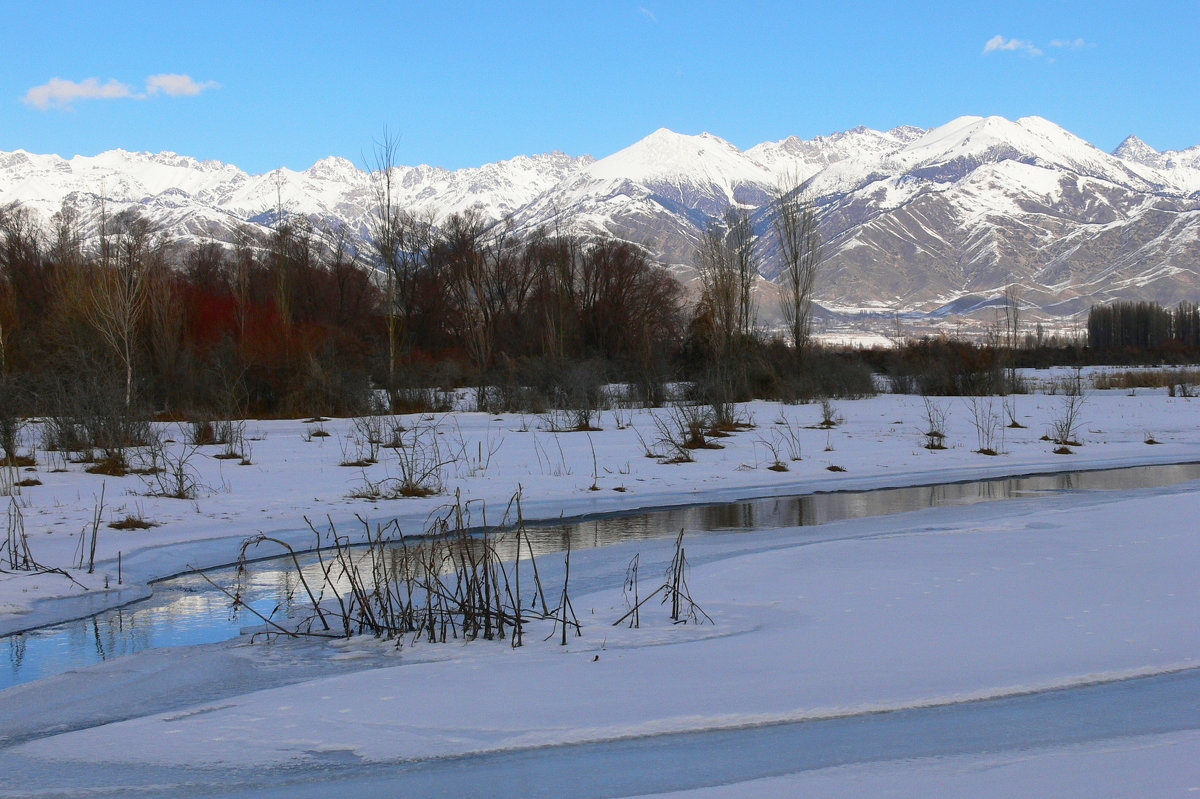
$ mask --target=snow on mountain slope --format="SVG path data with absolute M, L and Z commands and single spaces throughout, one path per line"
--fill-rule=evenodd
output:
M 1158 152 L 1135 135 L 1130 135 L 1113 152 L 1114 156 L 1126 161 L 1132 161 L 1161 169 L 1172 169 L 1180 167 L 1195 169 L 1200 169 L 1200 145 L 1181 150 Z
M 985 117 L 964 116 L 929 131 L 892 156 L 893 169 L 936 180 L 955 180 L 980 164 L 1004 160 L 1015 160 L 1063 169 L 1078 174 L 1087 175 L 1151 190 L 1152 184 L 1121 161 L 1042 117 L 1031 116 L 1012 121 L 997 116 Z
M 1191 192 L 1200 191 L 1200 144 L 1183 150 L 1158 152 L 1135 135 L 1130 135 L 1111 154 L 1127 163 L 1137 172 L 1145 172 L 1147 168 L 1152 171 L 1151 175 L 1164 176 L 1181 189 Z
M 678 181 L 732 187 L 741 183 L 770 182 L 772 173 L 725 140 L 708 133 L 691 136 L 661 128 L 638 142 L 594 163 L 587 170 L 587 174 L 596 181 L 626 180 L 648 184 L 666 181 Z
M 686 269 L 705 227 L 734 203 L 752 209 L 761 239 L 764 276 L 775 277 L 780 267 L 771 231 L 773 192 L 784 179 L 799 178 L 818 207 L 827 261 L 818 285 L 818 299 L 857 308 L 883 304 L 918 310 L 997 292 L 1008 280 L 1019 280 L 1036 301 L 1050 307 L 1086 308 L 1085 302 L 1115 296 L 1161 300 L 1200 299 L 1200 147 L 1160 153 L 1133 136 L 1109 154 L 1045 119 L 965 116 L 928 130 L 907 126 L 881 131 L 863 127 L 804 140 L 794 136 L 742 150 L 714 134 L 684 135 L 663 128 L 601 160 L 552 152 L 453 171 L 426 165 L 393 167 L 396 203 L 440 217 L 470 209 L 489 219 L 510 218 L 519 231 L 543 227 L 620 237 L 644 245 L 663 262 Z M 252 176 L 231 165 L 169 153 L 133 153 L 120 150 L 69 159 L 20 151 L 0 154 L 0 204 L 19 200 L 47 217 L 66 203 L 93 218 L 103 195 L 109 214 L 135 206 L 174 236 L 228 240 L 239 224 L 273 225 L 278 213 L 339 221 L 363 233 L 375 198 L 371 175 L 344 158 L 326 157 L 302 172 L 283 168 Z
M 907 125 L 883 132 L 860 126 L 850 130 L 806 140 L 793 136 L 777 142 L 764 142 L 747 150 L 745 154 L 765 165 L 777 176 L 784 179 L 794 177 L 802 181 L 810 178 L 834 164 L 854 164 L 857 171 L 868 170 L 888 155 L 895 152 L 925 132 Z
M 209 225 L 216 225 L 211 234 L 222 240 L 240 222 L 272 223 L 281 209 L 284 214 L 339 220 L 360 231 L 374 201 L 371 175 L 344 158 L 328 157 L 301 172 L 283 168 L 252 176 L 234 166 L 213 161 L 201 161 L 172 153 L 135 153 L 119 150 L 67 159 L 54 155 L 37 155 L 19 151 L 0 154 L 0 204 L 18 200 L 49 218 L 66 201 L 88 216 L 94 212 L 103 196 L 112 214 L 133 205 L 143 209 L 173 235 L 204 236 Z M 475 168 L 452 171 L 426 165 L 393 167 L 399 204 L 418 210 L 431 208 L 442 215 L 474 207 L 491 219 L 507 215 L 594 160 L 588 156 L 576 158 L 557 152 L 516 158 Z M 187 209 L 183 214 L 162 214 L 160 208 Z

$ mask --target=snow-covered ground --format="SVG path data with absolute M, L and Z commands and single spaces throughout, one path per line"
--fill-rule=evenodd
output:
M 217 444 L 200 448 L 186 464 L 199 486 L 195 500 L 156 497 L 146 477 L 93 475 L 56 453 L 37 452 L 37 471 L 22 470 L 17 476 L 43 484 L 24 488 L 9 502 L 19 507 L 31 554 L 41 565 L 67 569 L 88 591 L 58 575 L 0 574 L 0 634 L 145 596 L 147 581 L 189 569 L 231 562 L 242 538 L 262 530 L 306 545 L 311 539 L 303 517 L 320 521 L 329 515 L 344 533 L 357 530 L 356 513 L 378 522 L 398 518 L 406 534 L 422 530 L 429 514 L 460 489 L 464 499 L 485 503 L 495 520 L 517 488 L 523 489 L 526 517 L 542 518 L 701 501 L 968 479 L 992 475 L 1200 459 L 1200 400 L 1167 397 L 1165 391 L 1139 391 L 1135 397 L 1118 391 L 1091 392 L 1082 408 L 1079 433 L 1083 445 L 1071 455 L 1053 454 L 1054 445 L 1040 439 L 1062 411 L 1064 397 L 1039 394 L 1015 396 L 1015 411 L 1025 429 L 1007 428 L 998 398 L 993 405 L 1001 423 L 993 444 L 1000 456 L 981 456 L 969 406 L 960 398 L 935 400 L 947 413 L 947 450 L 934 452 L 922 448 L 928 424 L 922 398 L 900 395 L 834 403 L 843 422 L 830 430 L 815 429 L 821 418 L 820 406 L 755 402 L 742 407 L 742 414 L 757 427 L 717 441 L 724 449 L 695 451 L 696 463 L 666 464 L 646 456 L 646 447 L 663 454 L 649 410 L 601 414 L 597 433 L 548 433 L 544 417 L 469 413 L 427 415 L 425 424 L 437 426 L 438 448 L 444 459 L 458 458 L 442 468 L 443 491 L 425 498 L 374 501 L 352 498 L 370 482 L 385 485 L 400 474 L 395 452 L 382 447 L 377 464 L 363 468 L 338 465 L 357 458 L 352 421 L 247 421 L 249 466 L 213 457 L 224 449 Z M 83 537 L 88 538 L 103 489 L 104 502 L 93 575 L 75 568 Z M 132 515 L 157 525 L 149 529 L 115 530 L 106 525 Z M 790 461 L 782 418 L 796 431 L 803 461 Z M 1045 370 L 1034 378 L 1040 388 L 1068 380 L 1069 370 Z M 790 469 L 786 473 L 767 470 L 775 458 L 771 443 Z M 165 436 L 183 442 L 187 431 L 172 424 L 163 428 Z M 398 419 L 410 428 L 422 423 L 417 416 Z M 38 430 L 31 428 L 25 437 L 36 443 Z M 118 585 L 118 552 L 121 556 L 122 584 Z M 1148 435 L 1162 444 L 1146 446 Z
M 673 734 L 775 729 L 848 720 L 867 726 L 948 708 L 1007 713 L 1007 737 L 985 733 L 970 747 L 898 759 L 883 748 L 830 758 L 830 769 L 777 763 L 705 782 L 647 780 L 641 790 L 577 790 L 578 795 L 620 795 L 686 788 L 699 796 L 856 795 L 1166 795 L 1200 787 L 1194 701 L 1170 715 L 1156 675 L 1181 675 L 1193 688 L 1200 657 L 1200 541 L 1196 528 L 1197 485 L 1046 496 L 773 531 L 687 534 L 691 593 L 716 623 L 673 626 L 660 607 L 647 607 L 640 630 L 611 625 L 626 609 L 621 583 L 629 557 L 640 552 L 645 593 L 653 589 L 672 553 L 669 540 L 640 541 L 575 552 L 571 566 L 583 636 L 562 647 L 531 633 L 521 650 L 497 643 L 402 646 L 367 638 L 335 643 L 224 644 L 147 652 L 0 692 L 0 765 L 16 777 L 0 794 L 75 793 L 101 783 L 111 790 L 234 792 L 243 784 L 288 795 L 323 795 L 319 782 L 363 775 L 337 789 L 343 795 L 372 795 L 413 775 L 385 770 L 398 761 L 457 756 L 464 771 L 498 752 L 597 761 L 586 747 L 616 741 L 664 742 Z M 948 398 L 947 451 L 923 449 L 926 413 L 920 397 L 890 396 L 836 403 L 842 424 L 819 431 L 820 407 L 753 403 L 743 410 L 758 426 L 719 441 L 725 449 L 696 451 L 696 463 L 666 464 L 645 457 L 638 435 L 654 448 L 650 412 L 636 411 L 625 430 L 606 411 L 598 433 L 553 433 L 537 428 L 542 419 L 458 413 L 440 421 L 442 448 L 470 457 L 447 467 L 444 490 L 486 502 L 492 519 L 521 485 L 527 518 L 750 496 L 937 482 L 1000 474 L 1200 460 L 1200 401 L 1142 390 L 1089 394 L 1073 455 L 1058 455 L 1041 437 L 1066 402 L 1062 396 L 1017 396 L 1016 415 L 1028 427 L 996 434 L 997 456 L 981 455 L 967 404 Z M 351 423 L 331 419 L 327 438 L 310 438 L 302 422 L 251 422 L 253 466 L 198 455 L 192 462 L 208 491 L 193 502 L 147 497 L 139 477 L 107 478 L 38 466 L 43 485 L 24 489 L 20 499 L 32 554 L 46 565 L 68 565 L 106 479 L 106 516 L 135 512 L 161 526 L 126 533 L 101 527 L 96 573 L 84 580 L 95 604 L 144 594 L 147 579 L 233 559 L 239 538 L 262 529 L 304 543 L 303 514 L 348 523 L 356 512 L 415 531 L 446 496 L 388 501 L 347 498 L 364 483 L 364 468 L 339 467 Z M 1052 735 L 1003 704 L 1109 686 L 1142 686 L 1136 696 L 1140 722 L 1104 698 L 1091 702 L 1090 735 Z M 84 593 L 60 578 L 4 574 L 1 585 L 6 630 L 78 613 Z M 536 795 L 517 768 L 491 794 Z M 788 461 L 780 415 L 797 431 L 804 460 Z M 394 455 L 365 470 L 370 481 L 397 474 Z M 770 472 L 772 443 L 790 469 Z M 561 571 L 549 556 L 542 561 L 551 585 Z M 117 551 L 128 584 L 115 589 Z
M 1193 795 L 1200 790 L 1200 775 L 1193 766 L 1190 775 L 1179 766 L 1200 762 L 1200 733 L 1193 731 L 1179 733 L 1125 738 L 1084 745 L 1036 748 L 985 755 L 964 755 L 841 766 L 785 776 L 655 795 L 675 799 L 739 799 L 743 797 L 872 797 L 879 799 L 910 797 L 954 796 L 981 798 L 1022 796 L 1042 796 L 1060 799 L 1092 799 L 1097 796 L 1139 798 Z

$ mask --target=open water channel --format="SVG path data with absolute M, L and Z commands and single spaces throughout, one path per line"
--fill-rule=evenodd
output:
M 799 495 L 650 509 L 557 521 L 552 524 L 531 525 L 528 532 L 534 552 L 538 555 L 562 550 L 594 547 L 632 540 L 674 536 L 682 529 L 690 532 L 743 531 L 819 525 L 835 521 L 906 512 L 935 507 L 1079 491 L 1121 490 L 1166 486 L 1200 478 L 1200 462 L 1033 475 L 935 485 Z M 0 671 L 0 689 L 150 648 L 217 642 L 238 636 L 245 627 L 260 624 L 252 614 L 233 612 L 228 596 L 208 581 L 227 586 L 239 582 L 242 600 L 264 614 L 288 618 L 300 587 L 291 560 L 280 557 L 251 562 L 241 576 L 233 566 L 209 570 L 206 578 L 194 572 L 155 582 L 152 597 L 82 619 L 3 637 L 0 644 L 8 663 Z M 316 569 L 311 556 L 307 566 Z

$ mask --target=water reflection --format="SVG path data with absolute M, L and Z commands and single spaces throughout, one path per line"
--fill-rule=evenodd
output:
M 625 541 L 675 535 L 681 528 L 690 531 L 760 530 L 813 525 L 955 504 L 969 504 L 1048 492 L 1144 488 L 1169 485 L 1200 478 L 1200 464 L 1181 464 L 1021 477 L 939 485 L 769 498 L 705 505 L 691 505 L 533 526 L 528 529 L 529 547 L 537 556 L 572 548 L 588 548 Z M 190 574 L 156 583 L 152 598 L 81 620 L 5 638 L 9 667 L 0 674 L 1 688 L 150 648 L 222 641 L 237 635 L 243 627 L 261 624 L 253 614 L 233 611 L 228 597 L 200 575 Z M 291 617 L 296 611 L 295 596 L 303 589 L 290 561 L 273 560 L 251 563 L 241 574 L 234 568 L 210 571 L 210 579 L 230 590 L 240 590 L 243 600 L 266 617 Z M 395 548 L 385 567 L 390 574 L 399 573 L 416 553 Z M 321 585 L 322 569 L 315 557 L 307 556 L 301 562 L 311 586 Z M 517 555 L 511 535 L 497 542 L 501 555 L 511 559 Z M 324 590 L 344 591 L 346 586 L 335 581 Z M 523 543 L 521 557 L 529 557 Z

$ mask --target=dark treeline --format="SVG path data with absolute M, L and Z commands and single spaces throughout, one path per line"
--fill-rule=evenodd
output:
M 0 386 L 9 406 L 18 395 L 25 413 L 80 415 L 92 400 L 163 417 L 346 414 L 368 410 L 380 396 L 391 396 L 393 410 L 428 408 L 445 398 L 434 390 L 474 385 L 480 409 L 513 410 L 584 401 L 606 382 L 624 383 L 633 400 L 661 404 L 673 382 L 696 383 L 697 400 L 727 402 L 759 396 L 786 399 L 871 393 L 871 375 L 858 360 L 805 347 L 805 369 L 794 347 L 758 337 L 745 322 L 734 329 L 720 320 L 734 318 L 707 289 L 688 312 L 680 284 L 639 246 L 615 239 L 538 232 L 518 237 L 509 228 L 471 213 L 452 215 L 438 223 L 406 212 L 392 213 L 366 244 L 351 232 L 295 218 L 269 231 L 244 227 L 232 243 L 172 241 L 136 212 L 103 215 L 91 230 L 68 208 L 45 221 L 16 203 L 0 209 Z
M 10 393 L 21 392 L 33 412 L 49 412 L 51 405 L 92 395 L 116 396 L 122 406 L 182 415 L 198 407 L 267 412 L 318 406 L 336 409 L 345 397 L 361 393 L 369 381 L 379 295 L 350 238 L 339 230 L 285 225 L 266 238 L 246 230 L 231 248 L 212 242 L 182 245 L 159 234 L 148 221 L 134 212 L 102 217 L 98 236 L 88 236 L 76 215 L 64 210 L 44 225 L 26 208 L 10 206 L 0 209 L 0 372 Z
M 1087 326 L 1089 345 L 1093 348 L 1102 351 L 1125 349 L 1136 350 L 1194 350 L 1200 346 L 1200 310 L 1195 303 L 1182 302 L 1173 310 L 1166 309 L 1156 303 L 1142 302 L 1115 302 L 1110 304 L 1094 306 L 1090 309 Z
M 589 399 L 606 382 L 624 383 L 637 401 L 661 403 L 670 384 L 689 383 L 694 399 L 721 404 L 758 397 L 786 400 L 873 394 L 872 372 L 889 376 L 897 388 L 938 394 L 1005 389 L 1002 374 L 1015 367 L 1188 358 L 1200 348 L 1200 312 L 1190 303 L 1169 312 L 1155 305 L 1124 303 L 1094 308 L 1089 318 L 1090 345 L 1055 346 L 1039 337 L 1023 346 L 980 346 L 951 341 L 922 341 L 895 350 L 849 353 L 764 339 L 752 330 L 753 311 L 734 281 L 708 275 L 698 301 L 687 310 L 681 286 L 641 248 L 628 242 L 539 232 L 523 236 L 471 213 L 450 216 L 439 224 L 403 212 L 391 216 L 385 231 L 373 231 L 369 251 L 350 231 L 294 219 L 270 231 L 244 227 L 232 243 L 171 241 L 135 212 L 99 216 L 98 229 L 85 229 L 79 216 L 66 209 L 46 221 L 17 204 L 0 207 L 0 405 L 29 414 L 83 414 L 89 402 L 168 417 L 345 414 L 368 410 L 384 388 L 394 410 L 429 408 L 439 396 L 432 390 L 474 385 L 480 410 L 526 410 Z
M 385 340 L 380 362 L 388 366 L 377 375 L 379 384 L 401 390 L 430 383 L 422 364 L 440 362 L 441 380 L 453 371 L 453 381 L 511 388 L 514 384 L 547 386 L 562 381 L 571 364 L 590 362 L 588 369 L 597 381 L 606 377 L 644 382 L 662 381 L 672 368 L 684 330 L 681 286 L 641 248 L 627 242 L 537 232 L 517 238 L 502 224 L 492 224 L 471 213 L 453 215 L 438 226 L 409 213 L 394 215 L 385 235 L 374 238 L 380 268 L 381 313 Z
M 36 413 L 64 392 L 109 391 L 125 405 L 177 416 L 205 409 L 265 415 L 361 411 L 375 387 L 407 388 L 525 378 L 530 371 L 559 374 L 566 363 L 595 362 L 598 376 L 663 381 L 675 367 L 685 328 L 679 284 L 637 247 L 625 242 L 540 234 L 521 239 L 470 214 L 452 216 L 439 226 L 406 216 L 400 257 L 381 269 L 346 230 L 296 219 L 269 232 L 242 229 L 233 245 L 170 241 L 136 212 L 101 218 L 99 231 L 85 231 L 76 215 L 65 209 L 45 224 L 25 207 L 0 207 L 0 376 L 9 395 L 20 390 Z

